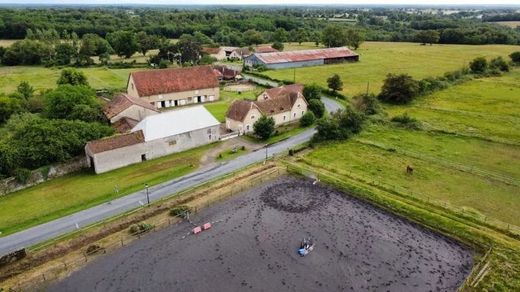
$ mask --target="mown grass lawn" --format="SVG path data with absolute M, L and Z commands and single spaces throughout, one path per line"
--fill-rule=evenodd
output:
M 307 84 L 316 83 L 326 88 L 326 79 L 333 74 L 340 74 L 344 84 L 342 93 L 352 95 L 366 91 L 368 82 L 370 92 L 379 93 L 384 77 L 389 73 L 407 73 L 416 78 L 422 78 L 430 76 L 439 76 L 448 71 L 459 69 L 467 65 L 474 57 L 483 56 L 490 58 L 498 56 L 508 56 L 511 52 L 520 50 L 518 46 L 496 45 L 483 45 L 479 46 L 463 45 L 444 45 L 422 46 L 416 43 L 372 42 L 365 42 L 356 52 L 360 54 L 360 62 L 300 68 L 296 68 L 296 82 Z M 271 70 L 262 73 L 276 79 L 293 81 L 294 69 L 285 69 L 281 70 Z
M 499 77 L 476 79 L 424 97 L 412 105 L 394 106 L 385 106 L 391 117 L 406 111 L 423 123 L 423 130 L 407 130 L 391 124 L 371 125 L 359 135 L 347 141 L 321 145 L 303 158 L 307 163 L 340 173 L 356 176 L 364 180 L 380 184 L 412 196 L 448 205 L 460 210 L 464 208 L 473 212 L 480 218 L 490 218 L 519 227 L 520 191 L 520 121 L 518 117 L 520 105 L 520 70 L 516 70 Z M 413 175 L 406 174 L 406 168 L 410 164 L 414 169 Z
M 215 145 L 208 145 L 178 153 L 97 175 L 89 171 L 85 171 L 54 179 L 30 188 L 0 197 L 0 230 L 3 236 L 82 210 L 143 189 L 145 184 L 154 185 L 186 174 L 197 169 L 201 155 Z M 115 191 L 117 185 L 119 192 Z
M 214 102 L 205 104 L 206 109 L 215 116 L 215 118 L 221 122 L 225 122 L 225 115 L 229 107 L 233 101 L 247 99 L 252 100 L 256 100 L 256 97 L 265 89 L 261 87 L 257 86 L 255 90 L 250 91 L 246 91 L 239 94 L 238 92 L 222 90 L 220 92 L 220 97 L 219 101 Z
M 56 87 L 56 83 L 62 70 L 58 68 L 47 68 L 39 66 L 0 66 L 0 93 L 4 93 L 8 94 L 14 92 L 19 83 L 23 81 L 28 81 L 35 90 L 42 90 L 51 89 Z M 91 86 L 96 89 L 113 89 L 125 91 L 129 73 L 134 71 L 145 70 L 142 68 L 116 69 L 111 69 L 104 67 L 92 67 L 90 68 L 79 68 L 77 69 L 85 73 Z

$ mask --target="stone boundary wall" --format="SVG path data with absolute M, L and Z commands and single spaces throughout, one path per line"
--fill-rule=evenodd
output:
M 80 170 L 88 167 L 87 160 L 83 157 L 77 157 L 69 161 L 47 167 L 43 167 L 32 171 L 27 183 L 23 184 L 19 182 L 13 177 L 11 177 L 0 180 L 0 196 L 3 196 L 13 192 L 27 188 L 41 183 L 50 179 L 66 175 Z

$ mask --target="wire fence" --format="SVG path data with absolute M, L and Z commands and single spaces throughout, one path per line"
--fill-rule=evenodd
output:
M 130 244 L 135 240 L 183 221 L 183 219 L 168 215 L 170 209 L 146 219 L 140 223 L 147 227 L 137 228 L 134 232 L 130 232 L 130 228 L 127 228 L 99 240 L 70 253 L 65 257 L 47 262 L 40 272 L 27 273 L 28 276 L 19 276 L 15 278 L 15 282 L 10 286 L 8 291 L 46 291 L 57 281 L 65 277 L 99 257 Z M 272 167 L 247 177 L 247 181 L 238 182 L 226 185 L 219 189 L 209 196 L 207 190 L 201 190 L 195 195 L 190 198 L 191 202 L 196 204 L 192 209 L 194 214 L 196 214 L 205 208 L 222 201 L 229 197 L 250 189 L 254 186 L 270 180 L 282 174 L 285 170 L 279 167 Z M 137 216 L 141 215 L 144 217 L 149 208 L 145 206 L 131 213 Z M 186 236 L 191 236 L 192 227 L 186 230 Z M 220 221 L 211 221 L 212 225 Z M 158 203 L 163 203 L 169 199 L 166 199 Z

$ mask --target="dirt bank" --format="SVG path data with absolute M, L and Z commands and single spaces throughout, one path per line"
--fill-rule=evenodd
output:
M 193 226 L 186 222 L 149 235 L 111 254 L 101 258 L 52 287 L 50 291 L 235 291 L 239 290 L 262 291 L 290 290 L 295 291 L 454 291 L 470 271 L 472 260 L 472 253 L 455 242 L 357 200 L 347 197 L 332 189 L 318 185 L 313 185 L 312 181 L 291 177 L 282 177 L 276 180 L 251 190 L 205 210 L 192 219 L 197 222 L 215 222 L 213 228 L 198 235 L 185 236 Z M 303 236 L 312 236 L 317 243 L 315 251 L 303 259 L 295 253 Z

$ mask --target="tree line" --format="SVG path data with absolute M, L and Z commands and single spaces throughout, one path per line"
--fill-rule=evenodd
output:
M 440 43 L 479 44 L 516 44 L 520 42 L 519 31 L 509 28 L 487 23 L 478 18 L 475 13 L 462 11 L 456 14 L 409 13 L 398 9 L 355 9 L 295 7 L 290 9 L 278 8 L 239 8 L 199 9 L 195 10 L 164 8 L 110 8 L 104 8 L 6 9 L 0 9 L 0 38 L 9 39 L 24 39 L 29 28 L 33 31 L 55 30 L 62 37 L 73 32 L 80 37 L 86 34 L 96 34 L 104 38 L 109 34 L 123 29 L 136 33 L 142 31 L 150 35 L 156 35 L 167 38 L 179 38 L 184 34 L 192 35 L 199 32 L 210 38 L 216 43 L 223 45 L 241 46 L 261 42 L 273 42 L 285 38 L 291 42 L 315 41 L 320 39 L 321 32 L 331 23 L 328 19 L 343 15 L 340 19 L 351 20 L 346 22 L 338 21 L 336 25 L 353 28 L 362 32 L 370 41 L 415 41 L 414 35 L 423 30 L 435 30 L 440 34 Z M 514 18 L 515 14 L 500 13 L 492 17 Z
M 57 88 L 37 94 L 29 83 L 25 82 L 20 83 L 15 92 L 7 96 L 0 94 L 0 177 L 15 176 L 21 181 L 26 178 L 29 170 L 36 169 L 53 163 L 66 161 L 84 153 L 84 146 L 88 141 L 98 139 L 112 134 L 113 130 L 108 124 L 102 110 L 102 103 L 96 96 L 95 91 L 89 87 L 86 77 L 80 72 L 70 68 L 63 70 L 57 82 Z

